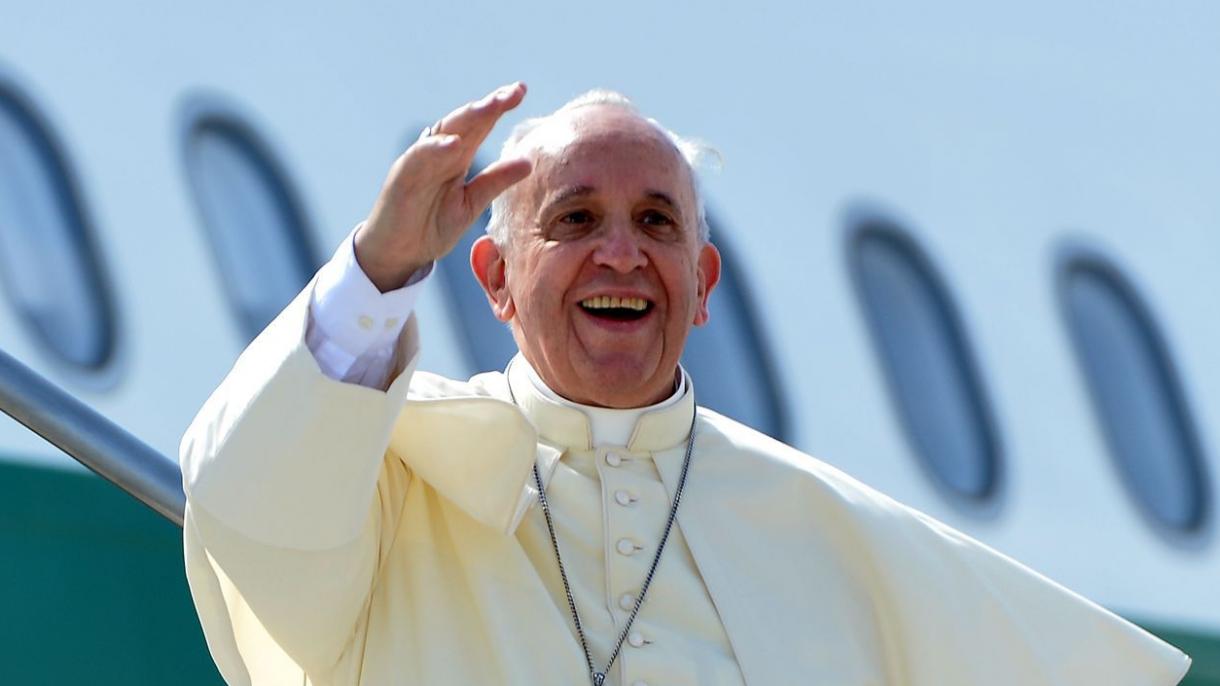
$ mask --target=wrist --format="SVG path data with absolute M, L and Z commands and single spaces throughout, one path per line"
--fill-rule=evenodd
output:
M 365 224 L 357 232 L 353 241 L 354 256 L 357 264 L 372 284 L 382 293 L 399 289 L 406 285 L 416 273 L 430 264 L 431 260 L 382 259 L 387 252 L 368 241 Z

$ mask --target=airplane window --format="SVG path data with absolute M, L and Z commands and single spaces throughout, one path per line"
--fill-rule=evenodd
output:
M 731 248 L 713 222 L 712 235 L 723 256 L 722 279 L 711 299 L 709 324 L 695 329 L 688 340 L 682 363 L 694 380 L 699 403 L 781 439 L 786 438 L 786 425 L 778 383 L 740 271 L 736 266 Z M 470 246 L 484 232 L 488 217 L 486 213 L 464 236 L 455 249 L 441 261 L 440 268 L 454 305 L 461 314 L 458 318 L 473 370 L 482 371 L 503 369 L 517 350 L 508 328 L 492 316 L 483 291 L 471 274 L 469 263 Z
M 1059 275 L 1059 296 L 1077 358 L 1091 394 L 1094 408 L 1107 444 L 1126 485 L 1142 508 L 1156 521 L 1177 530 L 1190 531 L 1200 528 L 1205 520 L 1206 499 L 1201 451 L 1195 428 L 1167 348 L 1147 308 L 1134 289 L 1113 264 L 1095 255 L 1076 254 L 1063 261 Z
M 787 439 L 787 425 L 779 382 L 749 294 L 744 270 L 739 267 L 731 244 L 713 218 L 709 217 L 712 238 L 722 257 L 721 279 L 709 301 L 710 320 L 705 326 L 693 328 L 681 361 L 694 381 L 699 403 L 781 440 Z
M 251 128 L 241 120 L 226 114 L 208 113 L 196 118 L 189 127 L 184 149 L 187 172 L 228 296 L 236 310 L 244 334 L 253 339 L 306 284 L 320 264 L 308 233 L 304 214 L 286 174 Z
M 476 372 L 497 371 L 504 370 L 517 351 L 517 347 L 507 326 L 493 316 L 484 292 L 472 273 L 469 262 L 471 248 L 476 240 L 485 233 L 490 214 L 486 210 L 475 223 L 462 237 L 454 249 L 440 261 L 438 267 L 453 306 L 459 315 L 455 318 L 459 323 L 460 334 L 464 342 L 470 367 Z
M 60 148 L 26 100 L 12 89 L 0 87 L 0 277 L 11 300 L 42 344 L 56 357 L 81 368 L 96 369 L 108 362 L 114 347 L 115 329 L 108 289 L 102 274 L 80 199 Z
M 985 500 L 996 492 L 1000 465 L 998 437 L 964 329 L 951 296 L 925 253 L 905 231 L 886 219 L 870 219 L 857 226 L 850 245 L 850 261 L 856 288 L 904 431 L 915 450 L 938 482 L 952 493 L 973 501 Z

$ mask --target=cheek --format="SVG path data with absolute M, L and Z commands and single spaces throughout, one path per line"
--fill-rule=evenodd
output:
M 697 265 L 691 261 L 686 259 L 675 258 L 667 265 L 664 273 L 668 275 L 666 282 L 666 290 L 670 299 L 670 307 L 677 310 L 693 310 L 697 308 L 701 289 Z
M 530 265 L 518 273 L 518 278 L 514 290 L 516 308 L 526 318 L 543 320 L 548 317 L 554 317 L 556 308 L 561 307 L 564 291 L 559 274 L 555 271 L 557 265 L 549 264 L 547 260 L 542 260 Z

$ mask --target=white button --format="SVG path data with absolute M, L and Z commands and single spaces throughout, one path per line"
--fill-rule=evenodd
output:
M 624 610 L 629 611 L 634 608 L 636 601 L 635 597 L 631 594 L 627 593 L 620 596 L 619 603 L 620 607 Z
M 616 467 L 620 466 L 622 462 L 622 458 L 618 454 L 614 453 L 606 453 L 605 460 L 608 465 L 612 467 Z
M 373 319 L 367 315 L 361 315 L 357 321 L 359 327 L 365 330 L 369 330 L 373 328 L 374 323 Z
M 622 538 L 617 543 L 616 548 L 619 553 L 623 555 L 633 555 L 637 548 L 634 542 L 626 538 Z
M 383 327 L 387 330 L 392 330 L 398 326 L 399 320 L 397 317 L 391 317 L 386 320 Z
M 633 647 L 639 648 L 645 645 L 646 641 L 640 632 L 632 632 L 628 638 L 628 643 Z
M 617 503 L 622 506 L 628 506 L 633 503 L 635 499 L 628 491 L 622 490 L 617 490 L 614 497 Z

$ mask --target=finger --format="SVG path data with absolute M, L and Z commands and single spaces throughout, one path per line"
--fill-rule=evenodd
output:
M 435 136 L 425 136 L 410 146 L 404 153 L 401 159 L 401 172 L 410 175 L 425 174 L 434 176 L 443 171 L 445 176 L 462 175 L 466 171 L 462 152 L 461 137 L 453 134 Z
M 456 134 L 443 134 L 422 137 L 414 144 L 411 145 L 408 150 L 417 150 L 424 154 L 441 154 L 454 148 L 461 140 L 461 136 Z
M 503 114 L 519 105 L 525 96 L 526 88 L 523 83 L 517 82 L 494 90 L 482 99 L 469 103 L 455 110 L 441 119 L 433 130 L 433 134 L 442 133 L 450 133 L 463 136 L 470 147 L 477 148 Z
M 465 189 L 465 200 L 468 216 L 475 217 L 482 213 L 494 199 L 513 185 L 528 177 L 532 168 L 530 160 L 521 157 L 494 162 L 467 183 Z

